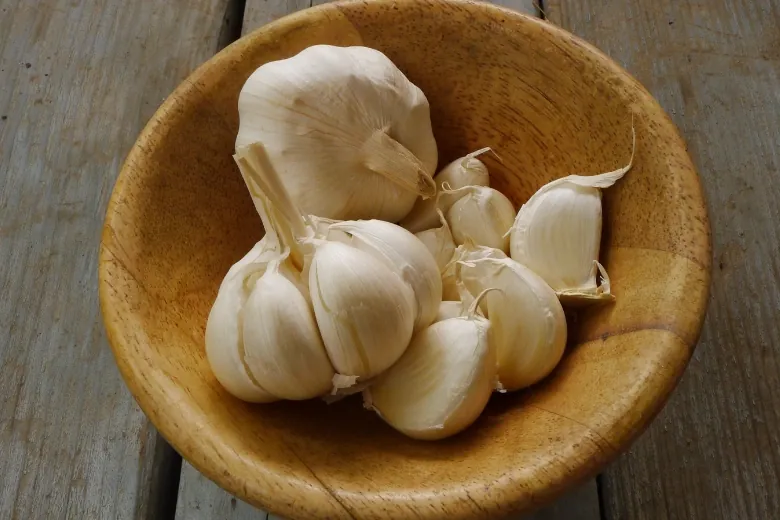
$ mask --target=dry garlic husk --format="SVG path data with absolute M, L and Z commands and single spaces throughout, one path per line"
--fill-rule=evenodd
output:
M 506 233 L 511 229 L 515 216 L 514 207 L 509 199 L 498 191 L 490 187 L 474 186 L 468 186 L 451 192 L 459 199 L 445 212 L 455 243 L 460 245 L 469 240 L 479 245 L 500 249 L 505 253 L 509 253 L 509 238 Z
M 449 226 L 441 210 L 436 210 L 440 221 L 440 226 L 416 233 L 415 235 L 427 248 L 434 258 L 438 267 L 442 273 L 452 258 L 455 251 L 455 246 Z
M 328 237 L 342 237 L 342 241 L 375 257 L 383 262 L 400 276 L 413 290 L 416 306 L 415 330 L 421 329 L 433 322 L 441 302 L 442 288 L 441 274 L 434 258 L 422 242 L 410 232 L 395 224 L 378 220 L 365 220 L 361 221 L 347 221 L 330 224 Z
M 538 190 L 519 210 L 512 226 L 510 234 L 511 257 L 534 271 L 550 285 L 564 302 L 572 303 L 612 299 L 608 275 L 598 261 L 602 228 L 602 203 L 600 190 L 611 186 L 628 172 L 632 163 L 623 168 L 594 176 L 573 175 L 552 181 Z M 600 272 L 602 276 L 602 285 L 598 284 L 596 275 Z
M 460 278 L 471 293 L 476 294 L 490 287 L 501 288 L 487 294 L 481 304 L 482 310 L 490 320 L 497 353 L 499 388 L 510 391 L 524 388 L 537 382 L 549 374 L 559 362 L 564 351 L 567 337 L 567 328 L 564 313 L 556 294 L 541 278 L 528 268 L 509 258 L 499 259 L 487 258 L 470 262 L 459 262 Z
M 471 185 L 489 186 L 489 175 L 487 166 L 477 157 L 491 150 L 490 148 L 483 148 L 457 159 L 449 164 L 433 177 L 439 192 L 446 185 L 452 190 Z M 437 225 L 439 221 L 437 213 L 437 201 L 436 198 L 418 199 L 411 211 L 399 224 L 415 233 L 429 229 Z M 450 196 L 438 201 L 438 208 L 445 210 L 456 200 L 456 196 Z
M 460 299 L 459 301 L 443 301 L 440 303 L 438 312 L 434 321 L 434 323 L 447 319 L 465 315 L 468 309 L 474 301 L 473 295 L 468 291 L 463 283 L 459 279 L 457 282 L 457 288 Z M 482 312 L 477 308 L 477 313 L 482 316 Z
M 309 287 L 315 315 L 329 358 L 337 372 L 344 376 L 355 376 L 361 380 L 370 378 L 384 371 L 399 359 L 409 344 L 416 318 L 416 305 L 413 291 L 400 276 L 384 263 L 371 254 L 339 242 L 317 241 L 309 270 Z
M 314 45 L 289 58 L 264 64 L 249 77 L 239 96 L 240 125 L 235 148 L 261 141 L 295 203 L 304 213 L 342 220 L 375 218 L 395 222 L 407 215 L 419 196 L 431 197 L 436 193 L 432 177 L 437 165 L 437 148 L 431 127 L 429 105 L 425 96 L 382 52 L 364 47 L 342 47 Z
M 499 249 L 476 245 L 468 239 L 465 243 L 457 247 L 451 261 L 442 272 L 442 289 L 443 293 L 442 298 L 445 301 L 461 301 L 463 294 L 458 285 L 459 278 L 457 265 L 458 261 L 469 262 L 485 258 L 503 259 L 508 257 L 505 253 Z M 461 272 L 460 279 L 464 276 Z
M 364 393 L 366 405 L 372 408 L 392 427 L 410 437 L 426 440 L 442 439 L 458 433 L 474 422 L 485 407 L 496 384 L 496 353 L 490 334 L 491 322 L 476 315 L 478 297 L 465 315 L 437 322 L 416 334 L 409 347 L 399 361 L 377 379 Z

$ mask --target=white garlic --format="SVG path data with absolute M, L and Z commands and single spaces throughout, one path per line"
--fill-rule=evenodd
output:
M 398 225 L 378 220 L 364 220 L 362 221 L 347 221 L 331 224 L 328 233 L 341 232 L 340 236 L 349 235 L 346 243 L 370 254 L 382 261 L 399 275 L 413 290 L 416 303 L 415 331 L 430 325 L 436 316 L 442 293 L 441 275 L 435 260 L 423 243 L 411 233 Z
M 362 380 L 370 378 L 386 370 L 401 356 L 407 347 L 414 327 L 416 306 L 413 291 L 396 273 L 371 254 L 339 242 L 317 241 L 309 270 L 309 289 L 318 326 L 330 360 L 338 373 L 347 376 L 357 376 Z
M 514 207 L 509 199 L 498 191 L 492 188 L 479 186 L 467 186 L 452 193 L 463 195 L 453 204 L 445 214 L 451 230 L 453 238 L 457 245 L 463 244 L 466 240 L 470 240 L 479 245 L 496 248 L 508 254 L 509 250 L 509 238 L 507 234 L 511 227 L 515 217 Z
M 392 427 L 410 437 L 426 440 L 441 439 L 458 433 L 474 422 L 485 407 L 496 384 L 496 351 L 491 339 L 489 321 L 476 315 L 477 298 L 466 315 L 437 322 L 416 334 L 409 347 L 399 361 L 377 379 L 364 393 L 366 405 L 374 410 Z
M 243 284 L 247 276 L 262 274 L 267 267 L 267 263 L 256 263 L 248 262 L 231 270 L 222 283 L 208 317 L 205 335 L 205 345 L 208 363 L 219 383 L 234 396 L 249 402 L 263 403 L 275 401 L 277 398 L 262 388 L 254 379 L 245 363 L 242 339 L 242 311 L 248 295 Z
M 437 192 L 442 190 L 446 185 L 451 190 L 471 185 L 489 186 L 489 174 L 487 168 L 483 162 L 476 157 L 492 150 L 489 148 L 483 148 L 453 161 L 433 177 L 437 187 Z M 438 224 L 437 207 L 444 211 L 458 199 L 454 196 L 445 196 L 436 198 L 418 199 L 411 211 L 399 224 L 415 233 L 429 229 Z
M 437 167 L 437 149 L 431 126 L 429 104 L 423 93 L 380 51 L 364 47 L 342 47 L 314 45 L 289 58 L 264 64 L 251 75 L 241 90 L 238 103 L 240 123 L 235 149 L 261 141 L 295 203 L 304 213 L 338 219 L 374 218 L 396 222 L 409 213 L 418 196 L 431 197 L 435 194 L 435 185 L 431 177 Z
M 323 395 L 331 389 L 334 372 L 325 350 L 308 296 L 308 290 L 300 280 L 300 275 L 285 264 L 283 260 L 271 262 L 263 275 L 251 282 L 250 293 L 242 310 L 244 361 L 255 381 L 266 391 L 278 398 L 293 400 L 308 399 Z
M 442 298 L 445 301 L 461 301 L 463 292 L 459 290 L 458 283 L 459 276 L 457 266 L 459 261 L 464 262 L 472 262 L 479 259 L 488 258 L 500 259 L 507 258 L 507 255 L 499 249 L 476 245 L 471 241 L 467 239 L 464 243 L 457 247 L 451 261 L 446 267 L 442 273 L 442 289 L 443 293 Z M 460 277 L 468 277 L 468 273 L 461 273 Z
M 426 247 L 432 255 L 435 260 L 440 272 L 444 272 L 443 271 L 452 258 L 455 250 L 455 246 L 449 226 L 441 211 L 437 209 L 437 214 L 440 220 L 440 226 L 416 233 L 415 235 Z
M 549 374 L 559 362 L 565 349 L 567 330 L 564 312 L 554 291 L 537 275 L 528 268 L 509 258 L 500 259 L 487 258 L 468 262 L 459 262 L 460 278 L 472 294 L 494 286 L 501 290 L 487 294 L 481 304 L 482 310 L 491 322 L 491 330 L 497 351 L 498 376 L 501 387 L 506 390 L 516 390 L 534 384 Z
M 563 301 L 571 303 L 612 299 L 609 280 L 604 269 L 598 262 L 602 228 L 602 203 L 600 190 L 611 186 L 628 172 L 633 162 L 633 155 L 630 163 L 624 168 L 594 176 L 573 175 L 552 181 L 541 188 L 520 208 L 512 226 L 510 234 L 511 257 L 534 271 L 552 287 Z M 597 284 L 597 273 L 602 273 L 602 285 Z

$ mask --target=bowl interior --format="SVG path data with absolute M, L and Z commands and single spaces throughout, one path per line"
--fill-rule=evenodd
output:
M 598 470 L 638 434 L 661 407 L 689 359 L 703 320 L 709 280 L 709 229 L 698 179 L 676 130 L 649 94 L 602 54 L 562 30 L 512 12 L 481 3 L 409 1 L 330 4 L 282 19 L 237 42 L 199 69 L 164 104 L 140 137 L 121 172 L 107 215 L 101 254 L 101 300 L 110 340 L 123 376 L 145 412 L 174 447 L 200 470 L 229 491 L 257 505 L 292 518 L 389 517 L 474 518 L 535 508 Z M 488 160 L 492 183 L 518 206 L 546 181 L 572 173 L 601 173 L 624 165 L 630 157 L 632 116 L 638 140 L 634 169 L 604 196 L 603 262 L 611 276 L 616 303 L 588 309 L 571 318 L 567 355 L 551 377 L 529 391 L 495 396 L 483 416 L 463 434 L 439 443 L 416 442 L 395 432 L 352 398 L 330 406 L 317 402 L 248 405 L 226 394 L 210 372 L 202 343 L 206 318 L 224 272 L 262 236 L 262 227 L 231 157 L 238 124 L 237 95 L 245 79 L 261 63 L 290 56 L 314 43 L 370 46 L 385 52 L 428 96 L 442 164 L 477 148 L 491 145 L 503 161 Z

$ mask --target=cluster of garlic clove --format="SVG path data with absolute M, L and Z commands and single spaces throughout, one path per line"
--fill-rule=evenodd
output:
M 292 200 L 262 144 L 256 143 L 238 149 L 235 159 L 266 226 L 267 235 L 229 271 L 221 285 L 207 323 L 205 340 L 208 360 L 217 379 L 232 395 L 251 402 L 309 399 L 370 380 L 392 366 L 406 350 L 415 330 L 427 327 L 435 319 L 441 300 L 441 279 L 437 263 L 426 248 L 411 232 L 385 221 L 341 221 L 305 216 Z
M 239 97 L 240 124 L 234 157 L 267 233 L 225 276 L 208 318 L 205 341 L 208 361 L 219 383 L 233 396 L 255 403 L 323 397 L 328 403 L 360 391 L 367 406 L 404 435 L 425 440 L 442 439 L 469 427 L 483 411 L 493 391 L 516 391 L 537 383 L 551 373 L 564 353 L 568 333 L 563 305 L 578 305 L 613 299 L 609 279 L 598 258 L 602 223 L 601 190 L 611 186 L 631 168 L 634 157 L 625 168 L 595 176 L 567 176 L 544 185 L 517 212 L 509 198 L 490 186 L 489 170 L 480 157 L 492 149 L 483 148 L 452 161 L 434 176 L 438 159 L 427 98 L 385 55 L 371 48 L 315 45 L 288 59 L 264 64 L 249 77 Z

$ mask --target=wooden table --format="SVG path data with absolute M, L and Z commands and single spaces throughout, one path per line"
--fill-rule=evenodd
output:
M 105 206 L 121 161 L 157 105 L 192 69 L 244 32 L 311 3 L 301 0 L 0 0 L 0 397 L 0 518 L 39 519 L 57 518 L 244 519 L 267 517 L 217 488 L 180 459 L 157 434 L 132 399 L 119 376 L 106 341 L 97 304 L 97 248 Z M 780 0 L 548 0 L 541 5 L 547 19 L 595 43 L 630 71 L 657 97 L 682 131 L 703 177 L 713 229 L 715 253 L 712 298 L 703 336 L 690 367 L 667 407 L 635 446 L 599 477 L 533 517 L 537 519 L 767 519 L 780 517 L 780 325 L 780 115 Z M 528 0 L 501 0 L 507 7 L 535 12 Z

